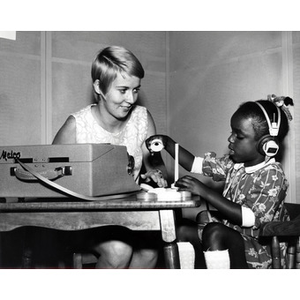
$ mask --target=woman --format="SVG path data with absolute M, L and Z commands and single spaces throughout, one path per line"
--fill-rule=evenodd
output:
M 152 117 L 146 108 L 135 104 L 137 100 L 142 78 L 144 77 L 144 70 L 140 62 L 130 51 L 122 47 L 110 46 L 99 52 L 92 65 L 92 73 L 93 86 L 96 102 L 71 115 L 58 132 L 52 143 L 57 144 L 94 143 L 110 143 L 116 145 L 125 145 L 129 154 L 134 157 L 135 162 L 134 173 L 134 179 L 138 182 L 140 177 L 153 180 L 159 187 L 166 187 L 166 171 L 160 155 L 150 156 L 144 141 L 156 132 L 155 125 Z M 133 237 L 134 233 L 124 228 L 116 227 L 98 229 L 96 240 L 94 234 L 89 234 L 93 241 L 92 247 L 99 258 L 96 267 L 101 268 L 152 268 L 156 265 L 157 251 L 154 246 L 154 241 L 137 236 Z M 140 175 L 142 165 L 147 173 Z

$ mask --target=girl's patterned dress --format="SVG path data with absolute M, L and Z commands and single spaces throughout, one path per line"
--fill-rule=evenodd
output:
M 142 145 L 146 139 L 148 127 L 147 109 L 144 107 L 136 105 L 130 112 L 126 125 L 119 133 L 112 133 L 107 131 L 100 126 L 94 118 L 92 114 L 92 104 L 76 113 L 71 115 L 75 117 L 76 123 L 76 143 L 109 143 L 115 145 L 122 145 L 127 147 L 127 152 L 134 157 L 135 164 L 134 169 L 134 179 L 137 180 L 142 164 L 142 159 L 143 155 L 142 150 Z
M 261 225 L 266 222 L 289 219 L 287 213 L 283 205 L 288 186 L 288 183 L 280 163 L 276 162 L 274 158 L 254 166 L 244 168 L 244 164 L 235 164 L 227 155 L 221 158 L 217 158 L 215 153 L 211 152 L 205 154 L 202 167 L 203 175 L 212 177 L 216 181 L 226 180 L 223 192 L 223 196 L 229 200 L 249 208 L 254 212 L 255 218 L 255 225 L 251 228 L 242 227 L 231 223 L 227 220 L 221 220 L 224 224 L 240 232 L 245 241 L 245 252 L 246 258 L 249 268 L 270 268 L 272 263 L 270 248 L 268 245 L 263 245 L 259 239 L 259 230 Z M 282 251 L 285 251 L 284 246 L 282 243 Z

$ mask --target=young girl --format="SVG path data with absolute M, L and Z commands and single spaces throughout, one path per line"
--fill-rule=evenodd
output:
M 247 102 L 241 105 L 233 115 L 231 119 L 231 127 L 232 131 L 228 139 L 229 145 L 229 154 L 219 158 L 212 152 L 205 154 L 204 158 L 196 157 L 182 147 L 179 150 L 179 164 L 187 170 L 208 176 L 217 181 L 225 180 L 223 194 L 221 195 L 192 176 L 185 176 L 176 181 L 176 186 L 183 190 L 189 191 L 194 194 L 199 195 L 215 208 L 221 218 L 217 219 L 208 215 L 207 224 L 199 235 L 202 239 L 202 247 L 198 236 L 198 228 L 196 222 L 192 225 L 188 224 L 181 226 L 178 231 L 178 236 L 180 240 L 190 241 L 194 246 L 196 253 L 202 248 L 207 268 L 238 268 L 269 268 L 271 264 L 270 249 L 259 240 L 259 229 L 263 223 L 275 220 L 281 220 L 287 217 L 283 204 L 288 187 L 288 183 L 280 163 L 275 161 L 275 157 L 284 138 L 288 132 L 289 127 L 288 120 L 292 119 L 286 105 L 293 105 L 292 99 L 288 97 L 277 97 L 273 95 L 266 100 L 261 100 L 254 102 Z M 146 140 L 149 151 L 151 152 L 151 143 L 157 138 L 161 140 L 166 150 L 174 157 L 174 142 L 169 136 L 156 135 Z M 200 214 L 197 218 L 203 219 Z

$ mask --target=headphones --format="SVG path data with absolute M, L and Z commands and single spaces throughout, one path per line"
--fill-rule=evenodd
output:
M 279 149 L 278 141 L 277 138 L 280 126 L 281 120 L 281 116 L 279 108 L 274 104 L 277 110 L 278 116 L 278 120 L 276 124 L 275 119 L 275 112 L 274 115 L 272 123 L 265 109 L 259 102 L 255 102 L 261 109 L 263 112 L 267 121 L 269 129 L 269 135 L 266 135 L 260 138 L 257 145 L 258 151 L 263 155 L 267 155 L 265 156 L 271 157 L 276 155 Z

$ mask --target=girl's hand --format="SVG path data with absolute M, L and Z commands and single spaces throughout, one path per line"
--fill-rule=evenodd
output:
M 204 184 L 195 178 L 188 175 L 186 175 L 178 180 L 175 184 L 175 186 L 179 188 L 180 191 L 188 191 L 192 193 L 193 194 L 202 196 L 201 195 L 202 189 L 204 185 Z
M 146 146 L 150 153 L 156 152 L 160 152 L 164 147 L 165 149 L 168 139 L 168 137 L 164 135 L 151 135 L 145 142 Z
M 156 170 L 151 170 L 146 173 L 141 175 L 141 178 L 146 179 L 145 181 L 148 182 L 152 179 L 158 186 L 159 187 L 167 187 L 168 184 L 166 180 L 164 179 L 162 171 L 158 170 L 160 169 L 154 169 Z

